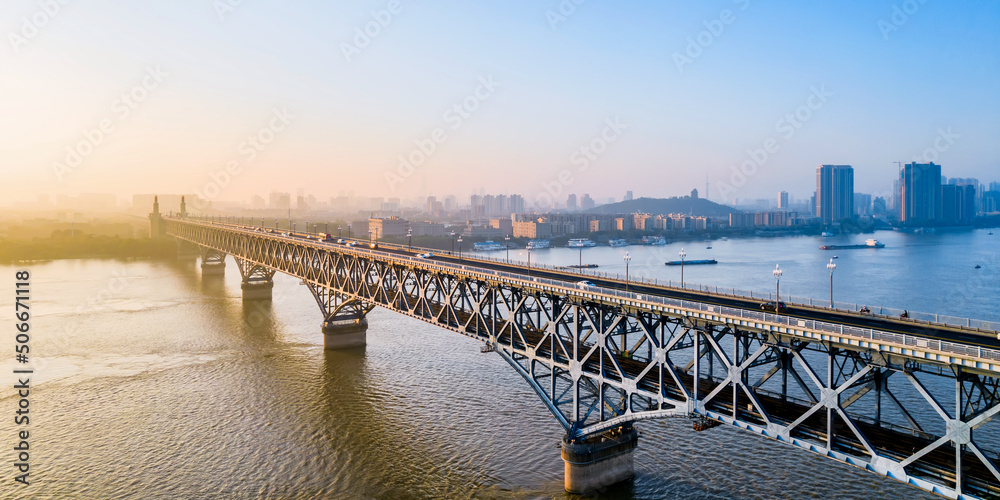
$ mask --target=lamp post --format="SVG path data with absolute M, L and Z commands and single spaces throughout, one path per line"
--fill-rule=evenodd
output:
M 275 222 L 275 229 L 279 228 L 278 227 L 278 220 L 276 217 Z
M 294 232 L 296 227 L 296 223 L 290 221 L 291 229 L 292 232 Z
M 579 250 L 579 254 L 578 259 L 579 257 L 578 265 L 578 269 L 580 269 L 582 273 L 583 266 L 582 265 L 582 246 L 580 246 L 578 250 Z
M 463 241 L 461 236 L 458 236 L 457 240 L 458 244 L 459 252 L 459 258 L 461 261 L 462 257 L 462 241 Z
M 778 264 L 776 266 L 772 273 L 776 279 L 776 286 L 775 309 L 776 313 L 778 309 L 778 304 L 780 300 L 780 279 L 782 272 Z
M 835 308 L 834 307 L 833 290 L 833 275 L 836 268 L 836 264 L 834 263 L 832 257 L 829 262 L 826 266 L 830 273 L 830 299 L 831 309 Z
M 351 231 L 352 225 L 350 224 L 347 225 L 348 233 L 348 239 L 350 239 L 352 234 Z
M 505 238 L 506 261 L 506 263 L 509 263 L 509 247 L 510 235 L 506 235 Z
M 338 225 L 338 237 L 339 239 L 342 235 L 342 226 L 340 225 Z
M 307 221 L 305 221 L 304 228 L 305 228 L 305 232 L 307 233 L 311 232 L 309 230 L 309 222 Z
M 686 253 L 683 248 L 682 248 L 678 254 L 681 260 L 681 287 L 683 290 L 684 286 L 684 260 L 687 254 Z
M 623 258 L 624 261 L 626 265 L 626 285 L 625 290 L 627 294 L 628 292 L 629 278 L 629 265 L 631 258 L 629 252 L 626 252 Z
M 408 241 L 408 247 L 409 251 L 412 251 L 412 229 L 408 229 L 407 233 Z
M 530 261 L 531 249 L 530 245 L 526 246 L 527 254 L 527 273 L 529 277 L 530 275 Z
M 450 234 L 450 235 L 452 239 L 451 244 L 451 250 L 450 254 L 454 255 L 455 251 L 455 238 L 456 234 L 453 230 Z

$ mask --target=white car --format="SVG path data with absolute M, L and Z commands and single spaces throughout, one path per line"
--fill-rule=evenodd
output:
M 434 254 L 433 254 L 429 252 L 426 253 L 422 253 L 417 255 L 418 258 L 426 259 L 430 259 L 434 257 Z
M 582 280 L 584 281 L 578 281 L 576 284 L 577 288 L 581 289 L 585 289 L 596 288 L 596 285 L 592 283 L 593 282 L 586 280 Z

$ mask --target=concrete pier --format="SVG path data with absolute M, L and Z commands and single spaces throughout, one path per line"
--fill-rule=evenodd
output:
M 242 298 L 244 301 L 259 300 L 271 300 L 273 287 L 274 285 L 273 281 L 258 281 L 248 282 L 244 281 L 241 285 L 242 293 Z
M 565 475 L 564 486 L 567 493 L 586 494 L 632 478 L 634 474 L 634 461 L 633 454 L 638 442 L 638 432 L 630 423 L 595 437 L 579 440 L 568 441 L 564 437 L 561 448 L 561 454 L 565 464 Z
M 366 334 L 368 323 L 366 317 L 361 319 L 341 320 L 333 320 L 324 322 L 322 330 L 324 335 L 324 347 L 329 350 L 333 350 L 365 346 L 366 344 Z
M 207 263 L 203 262 L 201 265 L 202 273 L 203 276 L 220 276 L 225 274 L 225 267 L 226 267 L 224 263 Z

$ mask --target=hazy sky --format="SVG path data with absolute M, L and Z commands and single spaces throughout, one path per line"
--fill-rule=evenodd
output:
M 815 167 L 820 163 L 853 164 L 857 191 L 885 195 L 899 162 L 935 158 L 947 176 L 1000 181 L 1000 2 L 920 0 L 809 2 L 738 0 L 690 2 L 577 0 L 280 2 L 260 0 L 171 0 L 134 2 L 90 0 L 6 0 L 0 4 L 0 28 L 6 35 L 0 54 L 0 197 L 6 200 L 33 199 L 39 193 L 112 192 L 116 194 L 198 192 L 217 200 L 244 200 L 254 193 L 304 190 L 322 199 L 348 191 L 376 196 L 467 195 L 474 191 L 520 193 L 533 200 L 543 193 L 589 193 L 601 200 L 633 190 L 636 196 L 674 196 L 711 183 L 710 199 L 772 197 L 781 189 L 806 199 L 815 188 Z

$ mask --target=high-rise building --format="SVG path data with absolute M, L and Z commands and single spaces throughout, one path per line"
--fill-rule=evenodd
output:
M 282 192 L 271 192 L 269 195 L 269 208 L 280 210 L 288 210 L 290 207 L 290 193 Z
M 584 194 L 581 200 L 581 209 L 585 210 L 593 208 L 596 206 L 596 202 L 593 200 L 589 194 Z
M 941 220 L 944 224 L 953 225 L 971 225 L 975 216 L 976 208 L 976 186 L 969 184 L 959 185 L 954 183 L 950 183 L 941 187 L 941 197 L 942 203 Z
M 923 164 L 914 162 L 904 165 L 900 173 L 900 207 L 900 220 L 903 224 L 916 225 L 932 223 L 941 219 L 941 166 L 933 163 L 934 162 Z
M 872 195 L 863 193 L 854 193 L 854 215 L 861 216 L 867 216 L 871 215 L 872 199 Z
M 781 191 L 778 195 L 778 210 L 787 210 L 789 207 L 789 194 L 785 191 Z
M 577 208 L 577 199 L 575 194 L 569 194 L 567 198 L 567 204 L 566 206 L 568 210 L 576 210 Z
M 853 215 L 854 203 L 853 199 L 854 191 L 853 167 L 846 165 L 822 165 L 817 168 L 816 215 L 826 224 L 845 219 L 850 219 Z
M 633 196 L 633 192 L 630 190 L 628 190 L 624 198 L 624 201 L 630 201 L 634 199 Z

